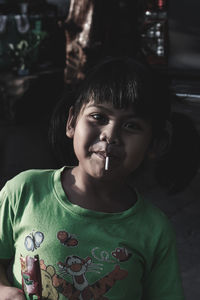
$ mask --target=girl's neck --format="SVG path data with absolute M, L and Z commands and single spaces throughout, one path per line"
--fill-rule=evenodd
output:
M 65 170 L 62 175 L 62 184 L 65 192 L 70 202 L 71 202 L 85 208 L 97 211 L 108 212 L 120 212 L 125 210 L 131 207 L 136 201 L 136 195 L 135 191 L 128 186 L 129 185 L 122 181 L 101 180 L 88 177 L 81 176 L 76 167 L 70 170 L 66 169 Z

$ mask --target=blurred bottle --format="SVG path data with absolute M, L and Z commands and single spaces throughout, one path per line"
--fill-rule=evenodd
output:
M 167 53 L 168 55 L 167 47 L 168 43 L 167 24 L 168 19 L 167 10 L 167 0 L 145 0 L 140 7 L 139 27 L 141 42 L 141 50 L 145 56 L 148 62 L 152 65 L 167 65 Z

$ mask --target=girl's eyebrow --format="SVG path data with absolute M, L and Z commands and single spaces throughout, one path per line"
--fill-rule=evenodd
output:
M 86 108 L 99 108 L 107 113 L 112 115 L 113 114 L 115 113 L 111 110 L 113 109 L 110 109 L 100 104 L 88 104 L 90 105 L 86 106 Z M 127 113 L 125 109 L 117 109 L 115 110 L 120 110 L 124 112 L 124 117 L 130 118 L 141 119 L 140 117 L 136 115 L 133 111 L 131 113 L 131 111 L 127 109 Z

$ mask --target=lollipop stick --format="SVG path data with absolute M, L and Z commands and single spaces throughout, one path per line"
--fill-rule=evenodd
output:
M 105 170 L 108 170 L 109 164 L 109 158 L 110 157 L 106 156 L 105 165 Z

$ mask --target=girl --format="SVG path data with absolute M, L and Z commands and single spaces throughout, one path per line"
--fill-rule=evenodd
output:
M 171 132 L 168 119 L 170 115 L 170 107 L 168 94 L 163 92 L 163 86 L 159 85 L 152 73 L 140 63 L 128 58 L 115 58 L 106 60 L 95 67 L 84 82 L 77 96 L 74 106 L 70 108 L 66 126 L 66 134 L 73 142 L 74 151 L 78 161 L 76 167 L 63 167 L 58 170 L 32 170 L 24 172 L 9 181 L 1 191 L 0 209 L 0 255 L 1 259 L 0 292 L 1 300 L 10 299 L 21 300 L 25 298 L 20 291 L 22 279 L 27 298 L 35 292 L 37 283 L 28 262 L 34 260 L 36 255 L 39 255 L 42 283 L 42 294 L 45 299 L 92 299 L 179 300 L 184 299 L 177 260 L 175 237 L 172 228 L 164 214 L 142 197 L 133 186 L 133 178 L 148 160 L 159 156 L 170 139 Z M 11 287 L 5 275 L 5 267 L 13 257 L 13 282 Z M 20 257 L 22 262 L 22 269 L 20 265 Z

